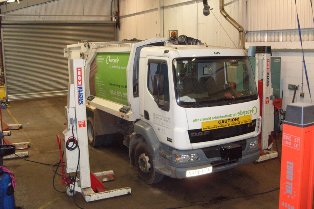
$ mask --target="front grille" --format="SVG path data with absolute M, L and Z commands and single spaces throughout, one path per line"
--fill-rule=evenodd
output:
M 210 159 L 210 158 L 221 157 L 220 150 L 221 146 L 225 146 L 229 144 L 223 144 L 225 145 L 220 145 L 204 148 L 202 148 L 202 150 L 206 156 L 206 157 Z M 233 144 L 239 144 L 241 147 L 243 152 L 246 148 L 246 140 L 240 140 L 242 141 L 233 142 Z
M 251 123 L 235 126 L 224 128 L 216 129 L 207 131 L 203 131 L 200 129 L 189 130 L 188 132 L 191 144 L 192 143 L 198 143 L 202 142 L 213 141 L 221 139 L 228 138 L 245 134 L 250 133 L 255 131 L 256 124 L 256 120 L 253 120 Z

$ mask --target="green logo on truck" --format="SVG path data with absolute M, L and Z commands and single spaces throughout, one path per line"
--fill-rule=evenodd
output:
M 193 122 L 200 122 L 207 121 L 218 120 L 227 118 L 238 117 L 249 115 L 256 115 L 258 110 L 256 106 L 255 106 L 250 109 L 244 110 L 239 110 L 238 112 L 234 113 L 221 115 L 217 115 L 212 117 L 201 118 L 197 118 L 193 119 Z
M 94 82 L 90 80 L 91 89 L 93 89 L 93 84 L 95 91 L 95 96 L 121 104 L 126 105 L 128 104 L 127 99 L 127 85 L 126 70 L 129 58 L 129 53 L 115 53 L 111 52 L 109 53 L 105 52 L 103 53 L 98 53 L 96 57 L 96 68 L 93 73 L 91 68 L 91 75 L 94 74 Z

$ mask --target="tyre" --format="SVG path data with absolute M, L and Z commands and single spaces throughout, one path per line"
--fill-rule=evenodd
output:
M 96 147 L 96 139 L 95 135 L 94 128 L 93 118 L 89 117 L 88 116 L 87 123 L 87 132 L 88 142 L 91 146 Z
M 151 152 L 146 143 L 142 142 L 140 142 L 137 146 L 135 152 L 135 165 L 137 169 L 139 177 L 146 183 L 149 184 L 154 184 L 158 183 L 162 180 L 164 176 L 156 171 L 153 162 L 153 156 Z
M 95 129 L 94 122 L 92 117 L 88 117 L 87 122 L 87 135 L 89 144 L 93 147 L 108 146 L 112 145 L 115 140 L 115 134 L 95 135 Z

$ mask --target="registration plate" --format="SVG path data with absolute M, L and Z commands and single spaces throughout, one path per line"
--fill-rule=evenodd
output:
M 206 174 L 212 173 L 212 168 L 213 170 L 212 166 L 208 167 L 199 169 L 191 170 L 186 171 L 186 177 L 191 177 L 198 176 Z
M 209 121 L 202 122 L 202 131 L 207 131 L 215 129 L 225 128 L 250 123 L 252 122 L 252 116 L 250 115 L 245 115 L 239 117 L 229 118 L 217 120 Z

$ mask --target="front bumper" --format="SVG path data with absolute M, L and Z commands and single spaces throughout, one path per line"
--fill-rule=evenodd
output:
M 165 175 L 169 176 L 173 178 L 187 178 L 187 171 L 196 170 L 198 171 L 203 169 L 207 169 L 212 166 L 212 173 L 218 172 L 236 167 L 240 165 L 251 163 L 257 160 L 259 156 L 259 152 L 258 147 L 250 148 L 249 144 L 257 140 L 257 137 L 254 137 L 238 142 L 242 147 L 242 157 L 236 160 L 229 161 L 227 160 L 223 160 L 218 149 L 220 149 L 220 146 L 211 147 L 211 149 L 206 148 L 204 149 L 189 150 L 185 151 L 173 150 L 171 152 L 179 153 L 183 154 L 192 153 L 196 153 L 199 155 L 200 159 L 196 161 L 192 162 L 184 163 L 175 163 L 170 160 L 160 156 L 158 162 L 155 162 L 156 167 L 157 171 Z M 168 146 L 168 152 L 170 151 Z

